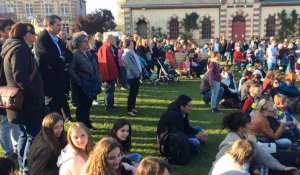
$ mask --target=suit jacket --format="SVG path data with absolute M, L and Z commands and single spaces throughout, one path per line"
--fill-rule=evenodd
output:
M 41 74 L 43 79 L 44 89 L 45 96 L 54 97 L 63 95 L 65 91 L 66 75 L 65 71 L 66 67 L 65 62 L 59 57 L 61 56 L 59 51 L 56 45 L 53 41 L 50 35 L 47 30 L 43 30 L 37 39 L 35 43 L 35 51 L 37 62 L 38 62 L 39 70 Z M 62 46 L 61 42 L 62 42 L 59 38 L 58 45 Z M 61 52 L 65 49 L 61 48 Z

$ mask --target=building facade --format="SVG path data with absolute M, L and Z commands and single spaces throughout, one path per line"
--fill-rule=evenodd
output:
M 11 18 L 16 21 L 31 22 L 38 26 L 42 26 L 42 19 L 48 15 L 55 14 L 62 18 L 62 26 L 64 30 L 69 31 L 69 27 L 72 21 L 79 16 L 83 16 L 86 15 L 86 0 L 44 0 L 40 1 L 34 0 L 0 0 L 0 12 L 2 18 Z
M 298 38 L 300 33 L 300 0 L 163 0 L 127 0 L 123 6 L 125 19 L 125 32 L 128 34 L 132 34 L 137 33 L 144 37 L 150 37 L 151 27 L 161 27 L 162 31 L 166 33 L 169 38 L 177 38 L 180 33 L 184 31 L 182 19 L 188 14 L 195 12 L 199 15 L 198 23 L 199 29 L 193 31 L 193 39 L 200 41 L 206 41 L 212 38 L 225 36 L 227 39 L 240 40 L 248 40 L 253 36 L 258 36 L 262 38 L 267 38 L 272 36 L 276 37 L 280 28 L 280 22 L 277 14 L 284 10 L 285 10 L 289 16 L 293 9 L 299 14 L 298 24 L 295 24 L 298 30 Z

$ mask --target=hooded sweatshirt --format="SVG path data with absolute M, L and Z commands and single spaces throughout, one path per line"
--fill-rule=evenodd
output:
M 80 175 L 84 165 L 85 165 L 86 161 L 82 158 L 72 146 L 68 144 L 64 149 L 63 148 L 60 155 L 58 158 L 57 165 L 59 168 L 59 175 Z

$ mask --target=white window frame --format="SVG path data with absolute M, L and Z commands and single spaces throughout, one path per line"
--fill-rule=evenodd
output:
M 14 13 L 14 5 L 12 4 L 8 4 L 6 8 L 7 13 Z
M 45 14 L 50 15 L 52 12 L 52 8 L 51 4 L 45 4 Z
M 68 4 L 61 4 L 61 15 L 63 16 L 67 16 L 68 14 Z
M 31 4 L 25 4 L 25 8 L 26 16 L 29 17 L 33 16 L 33 5 Z

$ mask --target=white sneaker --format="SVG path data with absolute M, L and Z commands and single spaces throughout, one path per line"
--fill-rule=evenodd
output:
M 129 90 L 123 87 L 121 87 L 120 90 Z
M 92 104 L 95 105 L 99 105 L 100 103 L 100 101 L 98 100 L 93 100 Z

